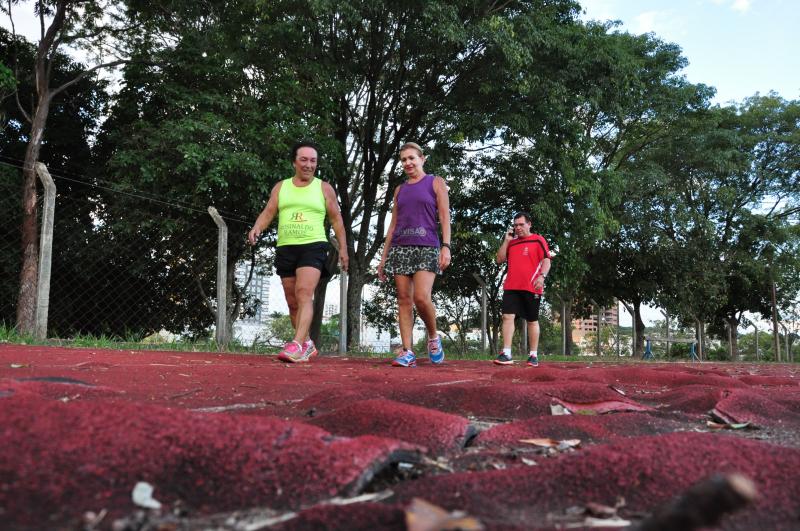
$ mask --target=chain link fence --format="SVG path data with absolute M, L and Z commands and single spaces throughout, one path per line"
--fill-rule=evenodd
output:
M 205 339 L 213 333 L 217 315 L 217 227 L 208 212 L 67 177 L 56 177 L 55 220 L 52 229 L 52 254 L 46 336 L 52 338 L 70 338 L 89 336 L 140 342 L 156 337 L 171 339 Z M 5 166 L 0 184 L 4 233 L 0 245 L 3 252 L 2 319 L 7 326 L 14 322 L 20 263 L 19 229 L 21 216 L 19 203 L 21 170 Z M 231 281 L 228 300 L 238 315 L 249 316 L 261 301 L 247 295 Z M 233 263 L 242 255 L 242 242 L 228 254 Z M 231 264 L 231 277 L 235 276 L 235 264 Z
M 267 245 L 251 248 L 244 243 L 249 222 L 224 217 L 229 235 L 224 253 L 226 318 L 221 322 L 218 313 L 219 230 L 208 210 L 192 205 L 183 205 L 81 178 L 55 175 L 56 189 L 46 335 L 50 338 L 73 339 L 85 336 L 157 346 L 176 341 L 213 341 L 220 322 L 225 328 L 226 343 L 253 350 L 275 349 L 291 338 L 292 329 L 279 280 L 272 273 L 273 246 Z M 0 164 L 0 321 L 7 329 L 15 324 L 21 259 L 21 168 Z M 631 356 L 632 330 L 621 328 L 602 315 L 599 326 L 578 349 L 580 353 L 606 356 Z M 319 344 L 323 352 L 337 352 L 340 343 L 338 320 L 340 308 L 336 278 L 330 285 Z M 492 356 L 483 348 L 479 326 L 467 334 L 445 333 L 445 348 L 459 358 Z M 544 355 L 562 353 L 563 333 L 557 314 L 544 304 L 539 351 Z M 399 338 L 361 328 L 362 346 L 357 349 L 389 353 L 399 345 Z M 688 345 L 652 342 L 652 354 L 659 359 L 688 359 Z M 770 341 L 763 336 L 759 350 L 751 346 L 743 333 L 742 354 L 757 359 L 770 359 Z M 785 340 L 788 357 L 792 359 L 797 333 Z M 482 310 L 476 300 L 467 310 L 479 316 Z M 417 329 L 415 339 L 424 344 L 424 331 Z M 651 329 L 647 335 L 664 335 L 661 330 Z M 521 336 L 515 338 L 515 347 L 523 348 Z M 39 213 L 43 210 L 43 194 L 39 193 Z M 517 337 L 523 329 L 523 323 L 517 323 Z
M 0 164 L 0 279 L 0 322 L 10 327 L 16 320 L 16 303 L 18 295 L 18 281 L 20 273 L 21 259 L 21 235 L 20 231 L 21 221 L 22 203 L 20 198 L 22 178 L 21 169 L 12 166 Z

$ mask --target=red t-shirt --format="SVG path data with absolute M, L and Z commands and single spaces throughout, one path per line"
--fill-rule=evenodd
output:
M 547 242 L 541 235 L 532 234 L 528 237 L 515 238 L 509 242 L 507 250 L 508 273 L 503 286 L 504 290 L 521 290 L 539 294 L 543 293 L 542 289 L 535 290 L 532 283 L 540 273 L 542 260 L 551 256 Z

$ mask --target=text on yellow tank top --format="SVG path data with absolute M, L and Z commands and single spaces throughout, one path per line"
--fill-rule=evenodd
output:
M 322 189 L 322 181 L 315 177 L 307 186 L 301 187 L 293 185 L 293 178 L 283 180 L 280 188 L 278 198 L 278 246 L 289 245 L 296 245 L 327 241 L 324 224 L 326 213 L 325 198 Z

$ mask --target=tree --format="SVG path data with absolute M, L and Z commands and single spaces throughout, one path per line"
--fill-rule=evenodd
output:
M 65 290 L 77 286 L 65 276 L 72 267 L 87 273 L 88 262 L 79 258 L 87 246 L 85 227 L 92 225 L 90 202 L 85 199 L 90 193 L 83 182 L 84 176 L 93 174 L 91 143 L 107 105 L 106 82 L 87 76 L 63 91 L 60 98 L 51 106 L 48 121 L 50 135 L 40 151 L 40 160 L 46 164 L 56 180 L 58 193 L 57 202 L 58 222 L 55 226 L 54 255 L 52 274 L 50 318 L 54 323 L 62 320 L 61 307 L 56 302 Z M 0 228 L 0 242 L 19 242 L 22 213 L 10 204 L 11 197 L 15 199 L 29 137 L 24 118 L 15 100 L 33 101 L 36 93 L 34 80 L 27 74 L 21 76 L 15 84 L 16 99 L 11 93 L 0 102 L 0 114 L 6 118 L 0 133 L 0 151 L 3 164 L 0 179 L 4 192 L 8 194 L 8 219 Z M 0 320 L 12 324 L 16 319 L 16 302 L 19 292 L 16 280 L 19 276 L 21 254 L 19 246 L 0 256 L 0 267 L 4 281 L 0 286 Z M 19 63 L 33 64 L 36 46 L 0 28 L 0 57 L 15 57 Z M 63 54 L 56 54 L 51 61 L 51 78 L 55 84 L 60 85 L 78 76 L 86 68 Z
M 106 179 L 115 183 L 116 192 L 106 194 L 99 215 L 106 222 L 107 231 L 117 239 L 130 242 L 135 252 L 151 254 L 155 257 L 138 278 L 150 278 L 150 291 L 158 294 L 160 307 L 172 308 L 160 317 L 160 326 L 182 330 L 187 327 L 199 333 L 212 324 L 218 311 L 227 311 L 229 324 L 251 310 L 252 302 L 245 299 L 245 286 L 235 283 L 235 265 L 247 258 L 269 270 L 272 251 L 260 245 L 252 254 L 243 237 L 265 202 L 274 183 L 291 174 L 290 147 L 298 138 L 310 137 L 317 127 L 313 117 L 304 116 L 302 108 L 313 97 L 312 91 L 296 86 L 296 78 L 281 49 L 285 28 L 275 8 L 259 8 L 256 2 L 242 1 L 235 5 L 174 2 L 172 16 L 163 20 L 138 45 L 134 56 L 153 60 L 131 62 L 124 70 L 125 83 L 99 138 L 98 159 L 107 165 Z M 227 310 L 215 305 L 216 275 L 215 244 L 208 239 L 215 231 L 205 210 L 210 204 L 215 206 L 229 225 Z M 192 281 L 177 293 L 165 291 L 177 273 Z M 144 200 L 124 193 L 129 190 L 156 200 Z M 268 232 L 262 241 L 273 244 L 275 232 Z M 322 174 L 326 165 L 323 151 Z
M 611 31 L 614 26 L 591 24 L 573 27 L 558 42 L 561 61 L 557 72 L 533 70 L 525 74 L 537 78 L 547 76 L 549 90 L 535 95 L 544 100 L 532 104 L 533 94 L 521 92 L 513 99 L 524 118 L 510 123 L 504 133 L 506 144 L 514 149 L 483 157 L 476 183 L 482 201 L 472 218 L 480 218 L 493 208 L 504 212 L 507 218 L 517 209 L 532 212 L 535 230 L 543 234 L 557 251 L 546 295 L 553 300 L 567 326 L 571 325 L 573 305 L 581 307 L 587 284 L 598 275 L 591 267 L 590 259 L 609 235 L 620 231 L 615 213 L 629 206 L 631 198 L 624 170 L 642 150 L 663 137 L 665 126 L 705 101 L 709 92 L 705 87 L 690 85 L 676 73 L 686 64 L 677 46 L 665 43 L 650 35 L 635 36 Z M 525 107 L 546 109 L 545 113 L 526 113 Z M 571 352 L 571 333 L 567 333 L 566 352 Z
M 22 264 L 19 277 L 19 290 L 16 319 L 18 331 L 22 333 L 32 333 L 34 329 L 38 260 L 38 213 L 35 165 L 40 159 L 40 154 L 53 102 L 67 90 L 89 76 L 102 69 L 117 66 L 125 61 L 118 56 L 112 59 L 104 59 L 112 48 L 114 53 L 125 55 L 124 36 L 133 30 L 126 19 L 123 7 L 118 2 L 97 0 L 90 2 L 81 2 L 73 0 L 38 0 L 34 6 L 42 28 L 34 59 L 30 77 L 35 80 L 35 93 L 30 108 L 25 108 L 20 102 L 19 111 L 30 126 L 24 160 L 22 194 L 21 242 Z M 59 51 L 64 47 L 75 47 L 95 52 L 100 58 L 97 63 L 78 72 L 70 79 L 53 85 L 54 63 L 59 60 Z M 13 23 L 13 6 L 20 2 L 16 0 L 0 7 Z M 18 67 L 20 63 L 13 59 L 14 66 Z M 113 39 L 116 45 L 108 43 Z
M 785 302 L 796 292 L 797 250 L 796 231 L 789 220 L 797 211 L 797 144 L 798 108 L 796 102 L 786 102 L 774 96 L 751 98 L 739 107 L 715 108 L 698 111 L 676 126 L 667 140 L 642 153 L 641 162 L 660 171 L 666 189 L 657 197 L 660 220 L 655 224 L 663 236 L 671 262 L 668 274 L 663 275 L 662 291 L 658 298 L 669 308 L 689 322 L 711 322 L 713 331 L 722 335 L 725 325 L 736 331 L 743 311 L 769 315 L 769 285 L 776 274 L 785 275 Z
M 372 279 L 371 263 L 381 247 L 393 191 L 403 178 L 396 170 L 396 151 L 404 141 L 414 140 L 425 146 L 436 146 L 436 152 L 446 152 L 448 146 L 491 138 L 502 125 L 501 116 L 515 114 L 509 106 L 510 94 L 520 89 L 519 70 L 554 60 L 549 39 L 557 40 L 559 29 L 576 23 L 579 5 L 568 1 L 525 1 L 479 5 L 467 0 L 455 2 L 423 2 L 399 3 L 386 1 L 350 3 L 316 1 L 299 5 L 292 15 L 305 31 L 288 35 L 286 49 L 295 65 L 303 65 L 299 75 L 302 85 L 312 82 L 326 99 L 319 112 L 330 128 L 323 132 L 335 141 L 331 172 L 335 189 L 341 199 L 351 261 L 348 288 L 348 342 L 358 343 L 362 287 Z M 546 88 L 531 77 L 524 80 L 530 93 Z M 436 171 L 438 159 L 434 156 L 426 169 Z

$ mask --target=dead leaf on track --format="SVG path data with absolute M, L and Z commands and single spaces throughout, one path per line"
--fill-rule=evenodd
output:
M 568 415 L 572 414 L 570 410 L 564 406 L 560 404 L 551 404 L 550 406 L 551 414 L 555 416 L 562 415 Z
M 424 500 L 420 498 L 414 498 L 409 506 L 406 510 L 406 522 L 408 531 L 462 530 L 467 531 L 483 530 L 484 526 L 476 519 L 467 515 L 462 511 L 449 512 L 444 509 Z
M 519 442 L 542 447 L 562 449 L 573 448 L 578 446 L 582 443 L 579 439 L 561 440 L 556 440 L 548 438 L 536 438 L 532 439 L 520 439 Z

